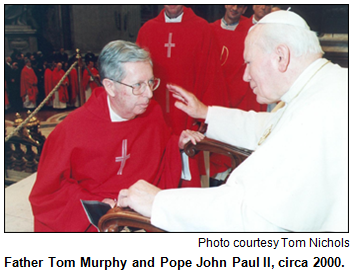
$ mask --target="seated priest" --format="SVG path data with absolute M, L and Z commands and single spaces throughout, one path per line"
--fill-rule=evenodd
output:
M 280 101 L 285 105 L 273 113 L 259 113 L 204 105 L 192 94 L 176 86 L 168 86 L 178 100 L 176 106 L 194 118 L 203 118 L 208 125 L 206 136 L 255 151 L 231 173 L 226 183 L 219 187 L 206 189 L 187 188 L 176 190 L 171 189 L 161 191 L 142 180 L 127 189 L 121 190 L 118 200 L 119 206 L 124 207 L 128 206 L 146 216 L 151 216 L 151 224 L 168 231 L 260 231 L 279 232 L 283 231 L 304 232 L 348 232 L 348 70 L 323 58 L 318 38 L 301 17 L 291 11 L 278 11 L 267 15 L 250 30 L 245 41 L 244 59 L 246 64 L 243 80 L 248 82 L 256 95 L 259 103 L 268 104 Z
M 88 101 L 81 107 L 69 114 L 53 131 L 46 140 L 38 168 L 37 178 L 29 198 L 34 216 L 34 229 L 38 232 L 74 232 L 97 231 L 89 222 L 80 200 L 95 200 L 104 202 L 114 206 L 116 197 L 121 189 L 129 187 L 141 178 L 161 189 L 178 187 L 182 172 L 182 166 L 180 149 L 190 140 L 195 143 L 204 137 L 201 133 L 186 130 L 178 137 L 172 134 L 170 129 L 165 123 L 160 106 L 152 99 L 154 90 L 158 87 L 160 80 L 154 77 L 150 54 L 133 43 L 122 41 L 112 41 L 104 47 L 99 57 L 99 72 L 103 86 L 96 88 Z

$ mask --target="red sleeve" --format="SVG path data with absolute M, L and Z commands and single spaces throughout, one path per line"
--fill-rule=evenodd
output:
M 59 124 L 45 142 L 38 169 L 37 178 L 29 198 L 31 203 L 35 221 L 34 230 L 37 232 L 71 232 L 75 231 L 84 232 L 89 225 L 89 222 L 79 199 L 98 200 L 102 200 L 101 197 L 92 194 L 80 186 L 77 181 L 71 178 L 70 161 L 70 156 L 73 154 L 70 145 L 70 136 Z

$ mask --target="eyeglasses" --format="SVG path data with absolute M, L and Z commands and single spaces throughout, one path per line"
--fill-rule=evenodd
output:
M 130 85 L 111 79 L 109 80 L 111 80 L 118 83 L 132 88 L 132 93 L 135 95 L 140 95 L 144 93 L 146 89 L 147 85 L 148 85 L 151 90 L 152 91 L 156 90 L 159 87 L 160 83 L 160 79 L 158 78 L 153 78 L 146 82 L 143 82 L 132 85 Z

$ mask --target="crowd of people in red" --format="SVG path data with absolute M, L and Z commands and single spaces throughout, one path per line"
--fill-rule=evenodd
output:
M 35 109 L 48 95 L 62 79 L 66 72 L 76 60 L 74 54 L 71 58 L 65 51 L 63 47 L 59 50 L 52 53 L 53 54 L 45 57 L 41 51 L 24 54 L 15 49 L 12 54 L 5 59 L 5 111 L 10 112 L 18 112 L 22 110 Z M 78 76 L 76 67 L 74 67 L 55 92 L 48 100 L 43 108 L 63 109 L 70 107 L 76 107 L 80 106 Z M 99 85 L 99 79 L 98 72 L 95 66 L 97 58 L 94 54 L 89 52 L 84 57 L 84 61 L 87 65 L 83 68 L 81 85 L 84 92 L 90 91 Z M 89 98 L 89 94 L 86 93 L 84 97 Z M 88 73 L 87 68 L 91 71 L 92 75 Z

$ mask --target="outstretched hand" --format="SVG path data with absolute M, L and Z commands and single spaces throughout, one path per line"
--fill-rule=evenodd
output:
M 152 209 L 153 202 L 156 195 L 160 190 L 160 189 L 153 185 L 143 180 L 139 180 L 134 184 L 127 189 L 122 189 L 119 194 L 118 199 L 118 207 L 129 207 L 142 215 L 147 217 L 151 217 Z
M 208 110 L 208 107 L 201 102 L 195 95 L 187 91 L 180 87 L 175 85 L 167 84 L 167 89 L 173 93 L 173 97 L 177 99 L 176 103 L 175 101 L 175 106 L 186 113 L 191 117 L 201 119 L 206 119 L 207 114 Z

